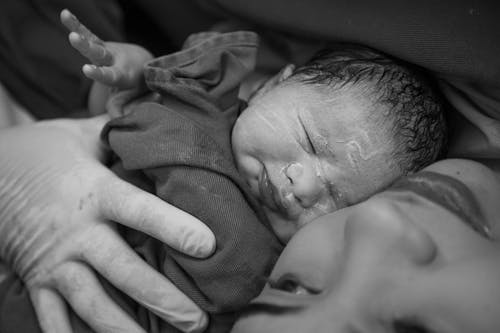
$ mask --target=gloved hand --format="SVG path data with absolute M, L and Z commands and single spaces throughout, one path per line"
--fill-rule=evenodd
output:
M 207 256 L 215 249 L 215 238 L 206 226 L 191 216 L 121 180 L 101 163 L 107 155 L 99 140 L 99 133 L 106 120 L 106 115 L 91 119 L 43 121 L 33 125 L 0 130 L 0 257 L 25 281 L 42 329 L 46 332 L 71 332 L 66 303 L 96 332 L 143 332 L 142 328 L 111 300 L 98 281 L 96 274 L 100 274 L 119 289 L 162 318 L 186 332 L 200 332 L 207 323 L 207 317 L 199 308 L 164 277 L 149 266 L 124 242 L 115 230 L 115 222 L 144 232 L 185 253 L 199 257 Z

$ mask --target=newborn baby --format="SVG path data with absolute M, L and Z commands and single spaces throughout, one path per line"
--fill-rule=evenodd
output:
M 253 32 L 201 33 L 191 36 L 179 52 L 154 59 L 150 53 L 137 45 L 101 41 L 66 11 L 60 17 L 70 31 L 70 43 L 93 63 L 83 67 L 84 74 L 96 81 L 89 97 L 89 107 L 98 111 L 105 110 L 114 117 L 103 132 L 103 137 L 120 159 L 124 168 L 146 176 L 147 186 L 160 197 L 196 216 L 211 228 L 217 239 L 217 251 L 212 257 L 202 261 L 180 255 L 160 244 L 145 244 L 135 235 L 125 237 L 152 264 L 159 269 L 206 311 L 224 316 L 212 317 L 209 332 L 223 332 L 231 323 L 230 311 L 236 311 L 260 291 L 280 249 L 273 237 L 266 235 L 271 228 L 284 244 L 302 226 L 320 216 L 358 202 L 382 189 L 399 176 L 413 172 L 434 161 L 442 152 L 446 135 L 442 106 L 431 85 L 414 71 L 376 51 L 364 47 L 344 44 L 327 49 L 302 66 L 288 65 L 277 74 L 261 83 L 246 104 L 238 99 L 238 87 L 255 66 L 258 37 Z
M 263 205 L 274 230 L 282 241 L 287 241 L 301 226 L 319 216 L 359 202 L 385 187 L 399 176 L 417 171 L 443 155 L 447 133 L 441 101 L 428 80 L 419 73 L 403 64 L 371 49 L 355 45 L 337 44 L 326 50 L 321 51 L 309 62 L 297 68 L 289 64 L 279 73 L 262 84 L 248 101 L 248 106 L 238 119 L 232 133 L 232 146 L 238 169 L 246 179 L 253 193 Z M 145 50 L 132 44 L 112 43 L 111 51 L 97 48 L 95 43 L 86 44 L 81 32 L 80 37 L 73 35 L 72 44 L 90 59 L 111 57 L 118 52 L 126 61 L 117 61 L 110 67 L 84 66 L 83 71 L 89 78 L 116 87 L 131 88 L 139 84 L 143 64 L 153 57 Z M 90 97 L 89 106 L 99 104 L 95 95 L 101 96 L 100 85 Z M 72 30 L 78 33 L 80 30 L 73 25 Z M 94 36 L 89 41 L 99 40 Z
M 282 241 L 286 241 L 302 226 L 318 217 L 359 202 L 387 186 L 396 178 L 419 170 L 440 156 L 445 146 L 446 130 L 442 106 L 428 82 L 398 62 L 368 48 L 346 45 L 339 45 L 335 48 L 321 51 L 310 61 L 296 70 L 291 64 L 261 87 L 249 101 L 249 105 L 238 119 L 232 133 L 234 155 L 239 169 L 262 204 L 276 233 Z

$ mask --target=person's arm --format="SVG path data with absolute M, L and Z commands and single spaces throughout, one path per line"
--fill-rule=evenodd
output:
M 33 123 L 35 121 L 33 117 L 21 106 L 11 97 L 9 93 L 4 87 L 0 81 L 0 130 L 4 128 L 10 127 L 16 125 Z
M 471 2 L 451 0 L 437 1 L 400 1 L 396 0 L 376 1 L 364 1 L 360 0 L 348 1 L 317 0 L 303 1 L 273 0 L 257 0 L 249 2 L 242 0 L 214 0 L 207 3 L 214 3 L 232 15 L 268 28 L 308 38 L 337 41 L 342 40 L 367 45 L 435 72 L 477 82 L 498 83 L 500 76 L 500 21 L 498 17 L 500 10 L 500 1 L 479 1 Z
M 168 322 L 186 332 L 200 332 L 206 324 L 206 315 L 164 277 L 146 264 L 118 235 L 115 222 L 146 233 L 185 253 L 199 257 L 209 255 L 215 247 L 213 235 L 207 227 L 189 215 L 121 180 L 102 164 L 107 155 L 99 140 L 99 134 L 108 117 L 101 117 L 84 120 L 66 120 L 44 121 L 28 126 L 0 130 L 0 247 L 0 258 L 10 266 L 24 282 L 27 287 L 42 328 L 46 332 L 71 332 L 66 303 L 96 332 L 143 332 L 142 328 L 129 317 L 106 293 L 97 278 L 97 274 Z
M 82 71 L 86 76 L 94 81 L 89 94 L 88 103 L 90 113 L 94 115 L 105 113 L 106 103 L 113 90 L 126 90 L 133 89 L 140 90 L 144 83 L 143 68 L 146 62 L 150 61 L 153 57 L 149 51 L 138 45 L 126 43 L 104 42 L 77 19 L 69 10 L 65 9 L 61 13 L 60 17 L 62 24 L 66 26 L 70 33 L 68 37 L 69 41 L 73 47 L 91 63 L 83 66 Z

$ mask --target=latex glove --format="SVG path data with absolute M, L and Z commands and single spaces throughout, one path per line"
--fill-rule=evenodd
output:
M 100 274 L 118 288 L 168 322 L 186 332 L 200 332 L 207 323 L 206 315 L 163 276 L 145 263 L 121 238 L 116 231 L 114 221 L 144 232 L 185 253 L 200 257 L 210 254 L 215 246 L 215 238 L 206 226 L 191 216 L 121 180 L 99 162 L 106 156 L 98 137 L 101 129 L 107 119 L 102 117 L 83 120 L 63 120 L 40 122 L 34 125 L 9 129 L 0 131 L 0 256 L 25 282 L 44 333 L 71 332 L 65 301 L 95 332 L 144 332 L 105 292 L 95 274 Z

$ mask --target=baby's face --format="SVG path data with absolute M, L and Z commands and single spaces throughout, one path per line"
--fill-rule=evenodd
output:
M 265 93 L 253 99 L 237 121 L 232 134 L 232 145 L 238 168 L 249 184 L 253 194 L 261 201 L 275 233 L 285 243 L 299 228 L 318 217 L 356 203 L 370 195 L 399 176 L 399 169 L 391 161 L 392 141 L 386 133 L 370 122 L 367 111 L 369 106 L 357 91 L 345 91 L 342 97 L 334 96 L 324 88 L 296 82 L 288 82 L 279 84 Z

